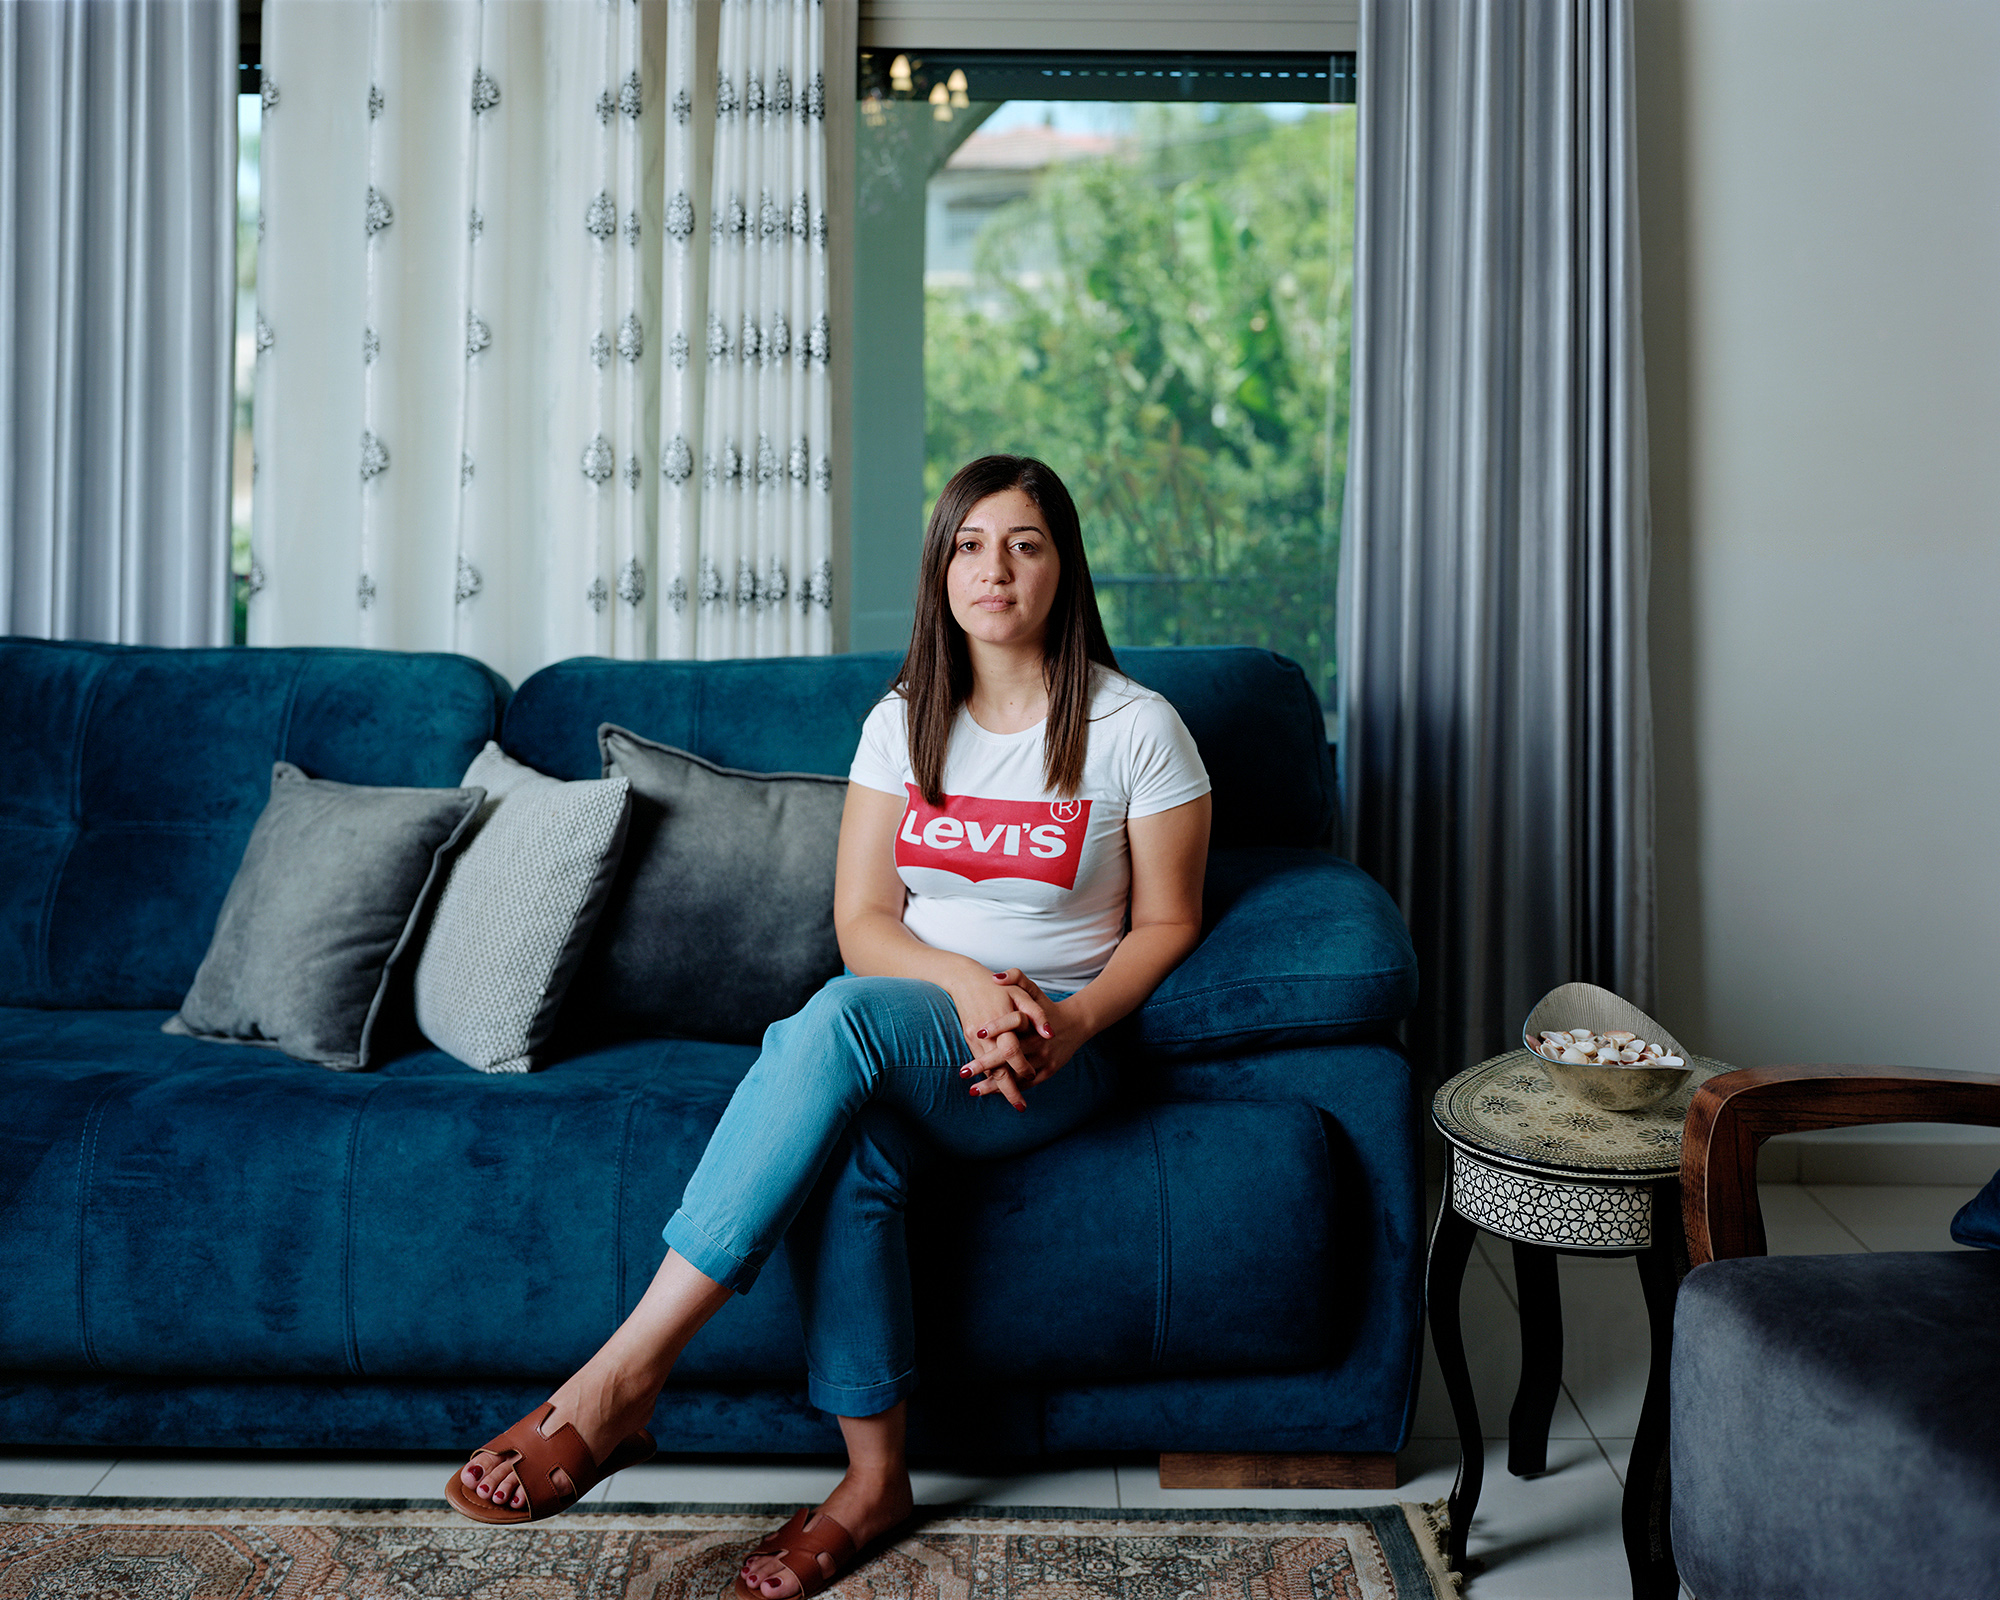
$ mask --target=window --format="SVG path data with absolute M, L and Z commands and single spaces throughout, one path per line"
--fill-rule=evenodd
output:
M 993 449 L 1043 455 L 1064 475 L 1079 503 L 1104 618 L 1115 645 L 1254 643 L 1299 660 L 1324 700 L 1333 686 L 1333 571 L 1345 467 L 1353 137 L 1351 56 L 1166 56 L 863 51 L 857 141 L 857 485 L 920 471 L 923 513 L 957 465 Z M 857 490 L 856 555 L 889 506 L 863 503 Z M 922 462 L 888 432 L 914 423 L 921 407 Z M 909 368 L 920 346 L 922 394 L 913 405 Z

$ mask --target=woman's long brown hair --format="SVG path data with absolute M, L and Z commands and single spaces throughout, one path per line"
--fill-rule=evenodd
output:
M 929 521 L 921 559 L 912 639 L 895 684 L 906 701 L 909 757 L 917 785 L 930 805 L 943 805 L 943 771 L 953 722 L 973 685 L 966 635 L 950 611 L 946 579 L 961 524 L 980 500 L 1013 488 L 1025 492 L 1041 511 L 1059 561 L 1059 582 L 1044 636 L 1044 673 L 1049 703 L 1045 734 L 1045 787 L 1052 792 L 1072 797 L 1080 786 L 1087 748 L 1091 666 L 1095 664 L 1118 670 L 1096 603 L 1074 502 L 1057 474 L 1042 461 L 1023 456 L 989 455 L 960 468 L 940 494 Z

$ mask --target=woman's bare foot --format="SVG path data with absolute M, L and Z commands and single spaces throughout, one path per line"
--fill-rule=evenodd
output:
M 640 1303 L 600 1350 L 550 1397 L 554 1410 L 542 1425 L 545 1433 L 555 1433 L 564 1423 L 574 1426 L 594 1460 L 602 1464 L 617 1446 L 646 1424 L 675 1361 L 690 1338 L 730 1297 L 726 1290 L 669 1249 Z M 468 1491 L 498 1507 L 522 1510 L 529 1502 L 514 1470 L 483 1449 L 475 1452 L 459 1476 Z M 558 1487 L 576 1488 L 558 1468 Z
M 829 1515 L 853 1537 L 857 1549 L 864 1547 L 910 1516 L 914 1505 L 908 1472 L 899 1465 L 888 1471 L 868 1471 L 851 1464 L 844 1478 L 815 1514 Z M 746 1586 L 771 1600 L 786 1600 L 799 1594 L 802 1587 L 793 1573 L 774 1554 L 754 1557 L 746 1561 L 741 1572 Z M 835 1569 L 830 1556 L 818 1557 L 822 1570 L 830 1577 Z
M 574 1426 L 594 1460 L 602 1464 L 619 1444 L 646 1425 L 658 1397 L 659 1385 L 630 1380 L 613 1370 L 603 1351 L 556 1390 L 551 1399 L 554 1410 L 542 1425 L 543 1433 L 553 1435 L 565 1424 Z M 512 1464 L 503 1466 L 497 1457 L 482 1449 L 475 1452 L 459 1476 L 469 1491 L 501 1508 L 524 1509 L 529 1502 Z M 559 1488 L 572 1493 L 575 1487 L 560 1467 L 554 1474 Z

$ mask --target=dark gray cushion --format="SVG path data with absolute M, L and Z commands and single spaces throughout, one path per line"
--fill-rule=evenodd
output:
M 1688 1276 L 1677 1299 L 1672 1364 L 1673 1544 L 1683 1582 L 1702 1600 L 1817 1600 L 1844 1594 L 1894 1600 L 2000 1596 L 2000 1338 L 2000 1255 L 1984 1251 L 1755 1258 L 1707 1264 Z
M 255 825 L 195 980 L 168 1031 L 276 1046 L 294 1057 L 349 1071 L 372 1065 L 371 1048 L 396 959 L 409 944 L 442 864 L 476 814 L 484 795 L 480 788 L 365 787 L 313 779 L 288 762 L 275 763 L 269 800 Z
M 795 1013 L 842 965 L 833 923 L 833 888 L 845 779 L 818 775 L 735 772 L 608 724 L 599 733 L 604 777 L 626 777 L 632 786 L 632 812 L 624 861 L 586 970 L 585 1006 L 607 1025 L 705 1039 L 754 1042 L 771 1022 Z

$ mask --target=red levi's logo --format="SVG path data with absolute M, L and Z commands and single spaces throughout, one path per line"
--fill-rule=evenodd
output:
M 896 839 L 895 858 L 898 867 L 923 867 L 949 872 L 976 883 L 992 879 L 1019 878 L 1046 883 L 1065 890 L 1073 890 L 1093 802 L 1086 800 L 1022 801 L 946 795 L 943 808 L 931 807 L 914 784 L 906 784 L 909 801 Z

